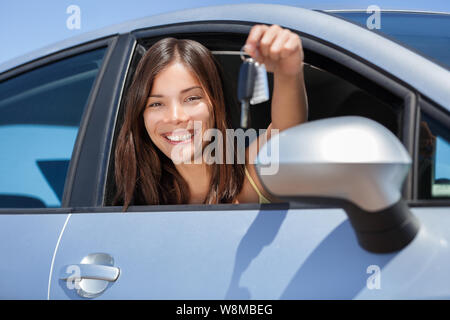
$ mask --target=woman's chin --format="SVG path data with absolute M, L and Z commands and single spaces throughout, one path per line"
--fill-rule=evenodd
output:
M 164 137 L 162 143 L 160 143 L 161 147 L 164 147 L 164 153 L 175 165 L 184 164 L 198 164 L 202 163 L 202 152 L 206 144 L 204 142 L 202 147 L 202 140 L 198 139 L 194 139 L 194 135 L 191 139 L 183 141 L 171 141 Z M 197 143 L 197 146 L 194 144 Z
M 194 157 L 194 145 L 192 140 L 190 143 L 180 143 L 175 145 L 171 148 L 169 153 L 169 157 L 176 165 L 181 164 L 189 164 L 193 163 Z

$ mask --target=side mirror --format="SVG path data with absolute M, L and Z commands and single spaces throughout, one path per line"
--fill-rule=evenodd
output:
M 285 200 L 338 205 L 345 210 L 354 229 L 360 245 L 365 249 L 372 252 L 383 253 L 400 250 L 413 240 L 419 229 L 419 224 L 401 197 L 401 187 L 411 165 L 411 158 L 399 140 L 388 130 L 376 122 L 366 118 L 353 116 L 345 116 L 308 122 L 285 130 L 271 138 L 260 150 L 256 159 L 255 168 L 265 188 L 276 197 Z

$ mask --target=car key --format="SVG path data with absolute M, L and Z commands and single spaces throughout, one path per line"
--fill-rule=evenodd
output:
M 254 60 L 250 58 L 250 59 L 245 59 L 240 68 L 238 83 L 238 99 L 241 104 L 241 128 L 247 128 L 248 126 L 249 103 L 253 96 L 254 89 L 255 85 L 256 74 L 257 72 Z
M 253 105 L 261 103 L 268 101 L 270 97 L 269 92 L 268 78 L 266 69 L 264 64 L 261 64 L 257 62 L 255 63 L 256 71 L 256 77 L 254 86 L 253 95 L 250 101 L 250 104 Z

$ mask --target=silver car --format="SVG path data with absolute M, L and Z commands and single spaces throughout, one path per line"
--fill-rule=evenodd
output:
M 382 12 L 387 32 L 370 30 L 364 25 L 368 13 L 314 11 L 291 6 L 246 4 L 185 10 L 138 20 L 66 40 L 0 66 L 0 284 L 1 299 L 395 299 L 450 298 L 450 127 L 449 14 Z M 300 34 L 305 52 L 305 79 L 309 102 L 309 122 L 289 129 L 272 139 L 260 153 L 256 168 L 266 189 L 284 201 L 270 204 L 243 204 L 134 206 L 126 213 L 111 205 L 115 189 L 113 172 L 115 139 L 122 122 L 122 101 L 138 61 L 155 41 L 168 36 L 195 39 L 211 49 L 223 66 L 227 97 L 235 97 L 237 76 L 241 60 L 239 54 L 251 27 L 256 23 L 277 24 Z M 434 30 L 396 38 L 394 15 L 411 22 L 437 20 L 442 25 Z M 253 128 L 266 128 L 270 119 L 270 101 L 251 108 Z M 268 162 L 279 169 L 275 174 L 263 174 Z M 230 109 L 230 114 L 237 127 L 239 122 L 239 110 Z M 278 158 L 272 157 L 268 145 L 277 150 Z

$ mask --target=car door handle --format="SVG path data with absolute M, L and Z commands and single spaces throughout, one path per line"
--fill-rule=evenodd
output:
M 118 267 L 114 267 L 114 260 L 112 256 L 106 253 L 91 253 L 83 258 L 78 264 L 73 264 L 62 267 L 59 278 L 65 285 L 68 290 L 76 289 L 76 293 L 83 298 L 94 298 L 100 295 L 117 280 L 121 272 L 121 271 Z
M 93 264 L 76 264 L 72 265 L 68 265 L 61 270 L 60 279 L 65 281 L 77 279 L 81 280 L 83 279 L 102 280 L 112 282 L 116 281 L 119 276 L 120 272 L 120 268 L 110 266 Z

